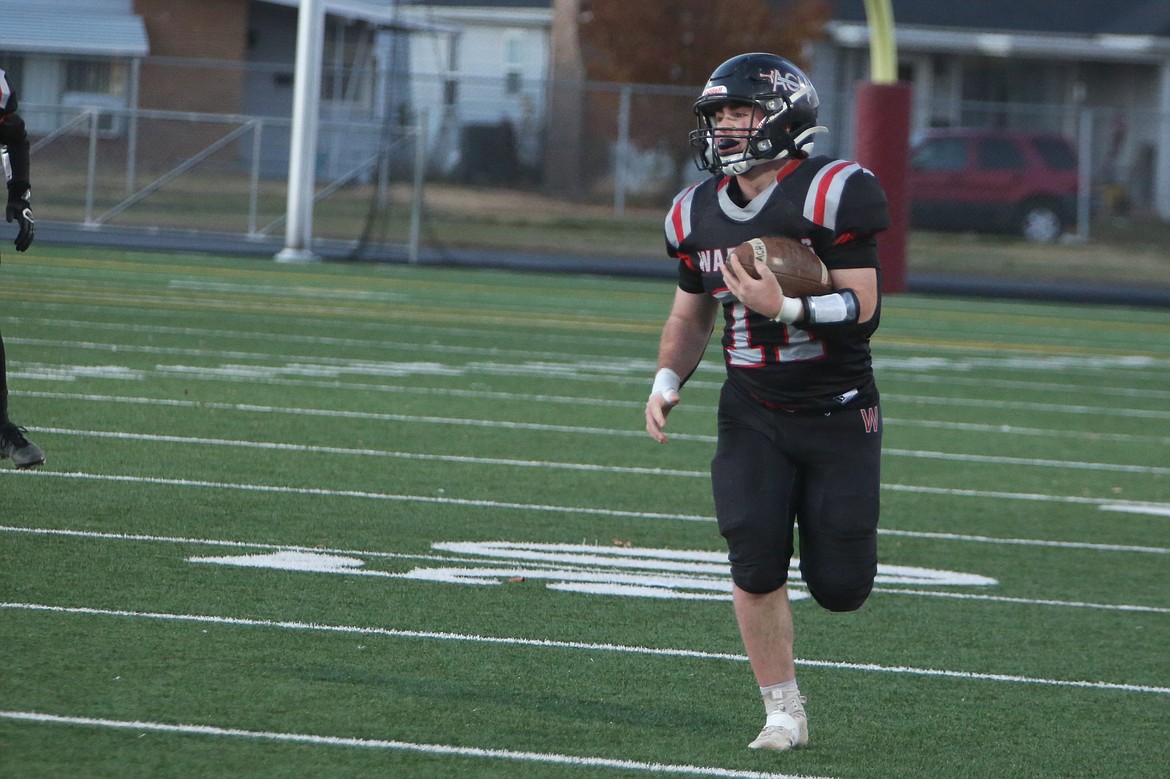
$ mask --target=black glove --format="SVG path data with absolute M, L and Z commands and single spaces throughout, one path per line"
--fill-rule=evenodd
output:
M 14 242 L 16 249 L 22 252 L 27 250 L 32 243 L 35 236 L 35 221 L 29 201 L 31 191 L 28 183 L 13 181 L 8 183 L 8 197 L 5 215 L 8 222 L 18 221 L 19 231 Z

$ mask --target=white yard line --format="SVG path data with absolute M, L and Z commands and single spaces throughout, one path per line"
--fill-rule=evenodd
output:
M 0 469 L 0 478 L 58 478 L 159 485 L 165 486 L 206 488 L 252 492 L 365 499 L 484 508 L 497 508 L 554 513 L 565 513 L 645 519 L 672 519 L 707 522 L 714 521 L 710 517 L 648 512 L 637 512 L 589 507 L 572 507 L 487 500 L 477 500 L 421 495 L 403 495 L 360 490 L 340 490 L 272 485 L 262 485 L 198 480 L 95 474 L 72 472 L 67 473 L 38 470 L 15 471 L 10 469 Z
M 140 619 L 346 634 L 531 647 L 610 652 L 704 660 L 748 662 L 745 655 L 684 649 L 660 648 L 626 645 L 462 634 L 456 633 L 337 625 L 201 615 L 59 606 L 32 603 L 0 602 L 0 609 L 33 612 Z M 1051 679 L 1008 674 L 998 674 L 860 663 L 797 659 L 796 665 L 850 671 L 886 673 L 916 676 L 1128 692 L 1162 695 L 1170 695 L 1170 687 L 1099 681 Z
M 182 366 L 157 366 L 151 371 L 115 366 L 94 367 L 62 366 L 48 375 L 42 370 L 17 361 L 9 363 L 9 375 L 31 381 L 42 380 L 67 381 L 99 375 L 103 378 L 127 380 L 150 374 L 163 375 L 181 375 L 192 380 L 340 390 L 472 399 L 480 402 L 491 400 L 616 408 L 642 409 L 644 401 L 579 396 L 520 393 L 451 387 L 422 387 L 332 379 L 289 378 L 272 375 L 261 375 L 262 371 L 241 366 L 217 369 Z M 1112 441 L 1146 445 L 1170 445 L 1170 436 L 1126 433 L 1078 429 L 1048 429 L 1005 424 L 963 422 L 885 416 L 886 428 L 915 427 L 989 434 L 1077 440 L 1092 442 Z M 126 400 L 102 395 L 24 391 L 24 396 L 108 402 L 150 402 L 151 399 L 130 398 Z M 714 415 L 715 405 L 691 403 L 679 407 L 675 413 Z M 691 380 L 687 386 L 717 389 L 718 383 Z M 714 436 L 688 436 L 678 440 L 714 441 Z M 955 398 L 950 405 L 961 406 L 964 400 Z
M 299 408 L 254 404 L 238 404 L 214 402 L 88 394 L 41 392 L 21 392 L 22 397 L 76 400 L 137 405 L 150 405 L 256 413 L 266 413 L 346 419 L 429 424 L 443 424 L 455 426 L 612 436 L 630 438 L 647 436 L 642 429 L 619 429 L 464 418 L 394 414 L 375 412 Z M 714 441 L 714 436 L 676 434 L 672 437 L 679 440 Z
M 71 327 L 90 333 L 101 331 L 187 336 L 256 342 L 269 347 L 274 342 L 336 347 L 352 347 L 371 353 L 402 350 L 462 354 L 497 357 L 515 357 L 526 360 L 537 359 L 564 360 L 566 352 L 563 348 L 557 351 L 541 351 L 494 346 L 441 344 L 432 342 L 436 335 L 443 334 L 467 338 L 467 330 L 454 328 L 442 329 L 431 325 L 410 327 L 397 324 L 388 330 L 401 339 L 409 332 L 426 333 L 427 339 L 399 340 L 392 338 L 363 338 L 256 331 L 237 331 L 198 327 L 180 327 L 160 325 L 132 325 L 121 323 L 47 319 L 25 321 L 36 326 L 34 333 L 49 328 Z M 630 351 L 645 341 L 633 338 L 621 339 L 610 336 L 601 337 L 568 335 L 557 333 L 533 334 L 533 338 L 554 343 L 567 343 L 579 347 L 584 343 L 600 348 L 619 347 Z M 649 357 L 651 369 L 653 360 Z
M 1160 614 L 1170 615 L 1170 608 L 1149 606 L 1118 604 L 1109 604 L 1074 601 L 1064 601 L 1049 599 L 1035 599 L 956 592 L 917 590 L 875 587 L 873 593 L 907 595 L 962 600 L 968 600 L 1028 605 L 1053 606 L 1071 608 L 1082 608 L 1112 611 Z
M 644 383 L 652 371 L 650 358 L 622 359 L 602 355 L 569 362 L 556 353 L 551 360 L 545 353 L 521 354 L 522 362 L 513 361 L 497 363 L 482 361 L 444 368 L 468 373 L 489 372 L 495 375 L 529 375 L 534 369 L 545 375 L 553 373 L 563 380 Z M 311 355 L 281 355 L 266 351 L 258 352 L 86 341 L 68 341 L 56 339 L 24 338 L 13 336 L 9 340 L 16 345 L 61 347 L 110 353 L 132 353 L 257 361 L 268 371 L 280 371 L 273 363 L 314 364 L 344 371 L 348 366 L 375 365 L 386 361 L 349 359 Z M 886 399 L 936 405 L 947 405 L 1037 411 L 1078 415 L 1137 417 L 1148 419 L 1170 419 L 1170 411 L 1121 407 L 1108 403 L 1099 405 L 1061 404 L 1043 402 L 941 397 L 884 393 Z M 1057 367 L 1069 362 L 1069 357 L 1048 361 L 1039 357 L 1030 357 L 1023 361 L 1019 358 L 999 361 L 1004 366 L 1013 366 L 1021 370 L 1051 363 Z M 449 347 L 450 350 L 490 356 L 496 355 L 469 347 Z M 716 388 L 719 383 L 694 380 L 691 385 Z M 401 347 L 425 351 L 420 344 L 408 343 Z M 701 369 L 715 376 L 712 364 L 703 363 Z M 1021 394 L 1036 396 L 1048 394 L 1039 387 L 1033 392 Z M 1066 387 L 1063 396 L 1075 391 L 1075 387 Z M 1074 361 L 1070 368 L 1080 365 Z
M 532 460 L 423 453 L 271 442 L 119 432 L 69 429 L 46 427 L 35 427 L 36 432 L 88 438 L 103 438 L 185 444 L 206 445 L 263 450 L 376 457 L 408 460 L 433 461 L 481 465 L 494 465 L 646 475 L 709 478 L 709 472 L 704 470 L 685 470 Z
M 971 534 L 943 533 L 931 531 L 912 531 L 883 528 L 879 527 L 878 533 L 884 535 L 930 539 L 992 544 L 1044 547 L 1070 549 L 1083 549 L 1095 551 L 1129 552 L 1155 554 L 1170 554 L 1170 548 L 1145 546 L 1037 539 L 996 537 Z M 1111 506 L 1101 505 L 1102 510 L 1111 510 Z
M 563 378 L 612 381 L 624 375 L 636 374 L 639 381 L 654 370 L 651 360 L 621 360 L 603 355 L 570 361 L 565 360 L 563 354 L 524 353 L 525 360 L 494 363 L 483 359 L 489 357 L 508 357 L 507 351 L 483 348 L 445 346 L 428 344 L 412 344 L 410 350 L 427 354 L 448 353 L 470 354 L 481 359 L 471 362 L 448 366 L 430 359 L 426 362 L 438 369 L 462 373 L 488 372 L 496 374 L 528 375 L 527 367 L 537 363 L 540 369 Z M 299 354 L 282 354 L 272 351 L 247 351 L 82 341 L 65 341 L 14 336 L 6 339 L 16 345 L 75 349 L 112 354 L 120 353 L 208 358 L 220 360 L 253 360 L 256 371 L 266 366 L 271 370 L 284 365 L 309 365 L 353 372 L 363 366 L 392 365 L 403 361 Z M 586 367 L 590 372 L 586 374 L 576 373 Z M 180 366 L 160 366 L 166 368 Z
M 736 779 L 829 779 L 820 777 L 727 769 L 710 766 L 649 763 L 640 761 L 546 753 L 406 742 L 402 741 L 251 730 L 211 726 L 55 715 L 39 712 L 0 710 L 0 719 L 47 724 L 173 734 L 273 741 L 331 747 L 341 747 L 411 752 L 451 757 L 495 760 L 589 768 L 602 768 L 627 771 Z
M 714 522 L 711 516 L 655 512 L 642 512 L 592 507 L 568 506 L 432 496 L 396 494 L 361 490 L 342 490 L 281 485 L 263 485 L 200 480 L 39 470 L 16 471 L 9 469 L 0 469 L 0 478 L 58 478 L 218 489 L 239 491 L 338 497 L 488 508 L 646 519 L 667 519 L 702 522 Z M 930 487 L 916 485 L 882 484 L 882 490 L 959 497 L 989 498 L 1095 506 L 1102 509 L 1155 514 L 1168 508 L 1166 504 L 1101 498 Z M 1115 550 L 1167 553 L 1165 549 L 1153 547 L 1114 547 Z M 1046 546 L 1062 542 L 1041 542 Z M 970 536 L 967 540 L 975 540 L 979 537 Z M 902 531 L 903 536 L 914 531 Z M 935 537 L 924 533 L 922 537 Z
M 421 387 L 351 381 L 280 378 L 271 376 L 245 375 L 243 369 L 216 374 L 205 368 L 182 369 L 178 366 L 165 366 L 158 369 L 158 374 L 174 374 L 181 371 L 184 376 L 203 381 L 262 384 L 267 386 L 300 387 L 473 399 L 480 402 L 492 400 L 617 408 L 642 409 L 644 401 L 562 395 L 552 395 L 464 389 L 453 387 Z M 906 426 L 989 434 L 1078 440 L 1090 442 L 1121 442 L 1142 445 L 1170 445 L 1170 436 L 1123 433 L 1077 429 L 1048 429 L 1005 424 L 956 422 L 948 420 L 910 419 L 885 416 L 887 428 Z M 63 366 L 51 379 L 57 381 L 93 376 L 106 369 L 113 373 L 102 378 L 130 379 L 149 372 L 116 366 L 103 368 Z M 97 402 L 157 403 L 155 399 L 88 394 L 23 391 L 22 396 Z M 714 415 L 715 405 L 688 403 L 678 408 L 675 413 Z M 12 370 L 21 362 L 11 362 L 8 374 L 30 380 L 43 380 L 47 378 L 39 371 L 22 372 Z M 680 436 L 676 434 L 675 439 L 713 442 L 714 436 Z M 193 402 L 179 402 L 178 405 L 199 405 Z M 689 385 L 699 386 L 705 383 L 692 381 Z M 957 398 L 952 405 L 962 405 Z
M 186 487 L 195 487 L 260 492 L 358 498 L 410 502 L 609 516 L 708 522 L 714 520 L 711 516 L 629 511 L 589 507 L 580 507 L 482 500 L 473 500 L 436 496 L 395 494 L 358 490 L 342 490 L 297 487 L 285 485 L 264 485 L 155 477 L 44 471 L 13 471 L 0 469 L 0 477 L 21 478 L 62 478 Z M 1155 513 L 1166 508 L 1165 504 L 1100 498 L 942 488 L 913 485 L 883 484 L 882 489 L 893 491 L 951 496 L 1064 503 L 1095 506 L 1113 511 L 1128 511 L 1132 513 Z M 1160 548 L 1121 547 L 1129 551 L 1166 552 Z M 1061 542 L 1043 542 L 1050 545 Z M 903 536 L 914 531 L 904 531 Z
M 346 322 L 345 332 L 352 335 L 345 337 L 325 335 L 318 331 L 311 334 L 276 332 L 259 327 L 249 330 L 225 330 L 218 328 L 160 325 L 44 318 L 0 317 L 0 321 L 15 325 L 32 325 L 32 332 L 45 332 L 48 328 L 69 327 L 88 333 L 107 331 L 176 335 L 256 341 L 267 344 L 272 341 L 362 348 L 371 351 L 396 347 L 404 342 L 413 348 L 439 340 L 491 341 L 490 345 L 465 347 L 477 354 L 496 356 L 545 356 L 549 359 L 563 359 L 567 349 L 573 353 L 580 352 L 585 345 L 612 352 L 616 349 L 637 351 L 646 344 L 645 336 L 633 335 L 623 337 L 621 333 L 598 333 L 579 328 L 573 333 L 546 330 L 525 332 L 525 343 L 542 344 L 557 351 L 542 352 L 531 349 L 514 349 L 501 346 L 498 331 L 481 329 L 469 332 L 467 327 L 446 326 L 428 320 L 424 325 L 398 320 L 388 324 L 363 320 Z M 278 324 L 277 330 L 283 330 L 289 321 L 287 316 L 244 317 Z M 85 306 L 42 304 L 43 308 L 56 310 L 71 314 Z M 365 333 L 369 338 L 353 337 Z M 452 345 L 444 348 L 457 349 L 463 348 Z
M 997 344 L 997 355 L 990 355 L 985 347 L 946 343 L 947 356 L 921 358 L 922 342 L 893 339 L 882 343 L 875 358 L 875 368 L 904 380 L 1017 388 L 1050 386 L 1063 392 L 1075 391 L 1102 392 L 1110 388 L 1047 384 L 1020 379 L 1000 380 L 961 375 L 968 372 L 992 370 L 1030 371 L 1109 372 L 1127 370 L 1160 377 L 1170 368 L 1170 359 L 1162 356 L 1124 353 L 1108 356 L 1085 356 L 1073 350 L 1059 354 L 1060 344 L 1051 344 L 1052 354 L 1038 354 L 1028 348 L 1015 353 L 1003 343 Z M 35 333 L 49 328 L 81 330 L 88 335 L 96 332 L 169 334 L 219 339 L 354 347 L 371 350 L 432 350 L 436 345 L 402 337 L 409 333 L 441 334 L 461 338 L 482 335 L 461 327 L 443 327 L 430 323 L 423 325 L 395 322 L 391 325 L 363 322 L 352 325 L 358 332 L 369 331 L 375 338 L 341 337 L 321 334 L 265 333 L 258 330 L 235 330 L 220 328 L 78 320 L 65 317 L 58 318 L 6 316 L 0 321 L 21 325 L 32 325 Z M 547 331 L 529 334 L 529 341 L 638 349 L 646 344 L 644 335 L 621 338 L 613 334 L 598 335 L 590 332 L 564 333 Z M 494 346 L 488 350 L 494 355 L 562 360 L 565 350 L 545 352 Z M 1162 398 L 1170 394 L 1164 390 L 1140 390 L 1127 385 L 1115 388 L 1118 393 Z M 440 349 L 483 354 L 485 347 L 446 345 Z M 83 306 L 46 303 L 43 307 L 75 314 Z M 287 321 L 287 317 L 261 316 L 266 320 Z M 704 366 L 709 371 L 721 371 L 723 366 Z M 910 357 L 899 357 L 901 352 L 910 352 Z
M 21 393 L 30 397 L 141 405 L 153 405 L 234 411 L 249 413 L 265 413 L 360 419 L 393 422 L 523 430 L 635 438 L 645 436 L 644 430 L 629 428 L 605 428 L 466 418 L 300 408 L 250 404 L 233 404 L 185 400 L 72 393 L 34 392 Z M 938 452 L 891 448 L 884 450 L 886 455 L 998 464 L 1012 464 L 1047 467 L 1163 475 L 1170 474 L 1170 467 L 1076 461 Z M 714 435 L 675 433 L 671 437 L 676 440 L 712 443 L 716 440 Z M 198 439 L 204 443 L 214 443 L 217 439 Z M 66 435 L 71 431 L 57 429 Z

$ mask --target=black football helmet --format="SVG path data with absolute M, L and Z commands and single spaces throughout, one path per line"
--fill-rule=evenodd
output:
M 731 58 L 715 69 L 694 106 L 699 128 L 689 133 L 697 167 L 715 173 L 738 175 L 763 162 L 787 158 L 806 158 L 810 152 L 814 135 L 827 129 L 816 125 L 819 100 L 811 81 L 803 71 L 784 58 L 769 53 L 748 53 Z M 750 128 L 738 130 L 716 128 L 715 115 L 717 108 L 728 104 L 751 105 L 756 113 Z M 723 149 L 736 149 L 725 154 L 719 152 Z

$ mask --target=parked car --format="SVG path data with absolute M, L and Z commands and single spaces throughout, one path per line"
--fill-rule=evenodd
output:
M 1076 151 L 1068 139 L 1053 133 L 956 128 L 929 130 L 913 148 L 908 176 L 911 226 L 936 230 L 964 230 L 1014 233 L 1036 242 L 1052 242 L 1074 225 L 1078 190 L 1078 163 Z

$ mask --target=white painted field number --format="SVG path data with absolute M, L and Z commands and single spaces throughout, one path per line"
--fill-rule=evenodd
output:
M 433 550 L 454 555 L 430 565 L 418 566 L 404 573 L 365 568 L 365 560 L 350 554 L 286 550 L 260 554 L 189 558 L 190 562 L 306 572 L 407 579 L 466 585 L 495 585 L 520 579 L 545 581 L 549 589 L 589 594 L 699 600 L 730 600 L 731 584 L 726 553 L 714 552 L 585 545 L 502 542 L 441 542 L 432 545 Z M 989 586 L 998 583 L 995 579 L 969 573 L 903 566 L 879 565 L 876 584 L 922 587 L 939 586 Z M 797 601 L 810 596 L 801 588 L 797 561 L 792 561 L 790 598 Z

